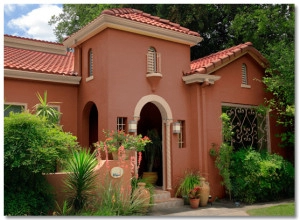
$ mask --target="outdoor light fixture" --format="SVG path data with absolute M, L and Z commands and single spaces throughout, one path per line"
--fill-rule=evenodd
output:
M 180 122 L 174 122 L 173 125 L 173 133 L 176 134 L 177 134 L 181 133 L 181 129 Z
M 129 121 L 128 127 L 128 131 L 134 133 L 137 131 L 137 125 L 136 121 L 131 120 L 133 121 Z

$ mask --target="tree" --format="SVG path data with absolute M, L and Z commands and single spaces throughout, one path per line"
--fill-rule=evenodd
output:
M 63 12 L 57 16 L 53 15 L 48 23 L 50 25 L 57 25 L 54 30 L 54 33 L 56 37 L 58 42 L 63 42 L 64 38 L 74 33 L 94 19 L 99 16 L 101 12 L 105 9 L 112 8 L 116 7 L 116 5 L 104 4 L 63 4 Z

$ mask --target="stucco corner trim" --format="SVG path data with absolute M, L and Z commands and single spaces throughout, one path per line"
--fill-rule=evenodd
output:
M 79 85 L 81 80 L 81 77 L 77 76 L 58 75 L 54 74 L 49 74 L 34 72 L 24 71 L 8 69 L 4 69 L 4 77 L 11 78 L 23 79 L 28 80 L 33 80 L 49 82 L 61 83 L 68 84 Z
M 208 82 L 210 84 L 215 84 L 213 83 L 221 78 L 221 76 L 220 76 L 205 74 L 195 73 L 197 74 L 186 75 L 188 76 L 183 76 L 182 78 L 185 83 L 186 84 L 199 83 Z

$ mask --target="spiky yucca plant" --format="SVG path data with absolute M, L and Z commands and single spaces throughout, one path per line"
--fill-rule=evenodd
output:
M 97 174 L 94 169 L 97 164 L 97 160 L 93 152 L 91 154 L 89 149 L 81 149 L 81 150 L 73 152 L 73 157 L 70 157 L 67 163 L 67 169 L 69 172 L 65 181 L 66 190 L 68 197 L 67 199 L 70 205 L 76 213 L 84 208 L 85 204 L 89 198 L 93 196 L 95 187 L 95 182 Z
M 46 117 L 49 122 L 54 124 L 58 124 L 60 115 L 60 114 L 62 114 L 53 107 L 49 105 L 52 104 L 56 104 L 60 102 L 47 102 L 47 91 L 45 91 L 44 94 L 44 98 L 38 93 L 36 94 L 39 101 L 39 103 L 34 106 L 36 115 Z

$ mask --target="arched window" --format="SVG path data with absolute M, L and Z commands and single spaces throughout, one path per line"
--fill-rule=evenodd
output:
M 88 77 L 93 76 L 93 53 L 92 49 L 89 49 L 88 54 L 88 63 L 89 61 L 88 66 Z
M 248 79 L 247 72 L 247 68 L 246 64 L 243 63 L 242 66 L 242 84 L 244 85 L 248 85 Z
M 153 47 L 151 47 L 148 49 L 147 58 L 147 73 L 159 73 L 160 71 L 160 54 L 155 51 L 157 50 Z

